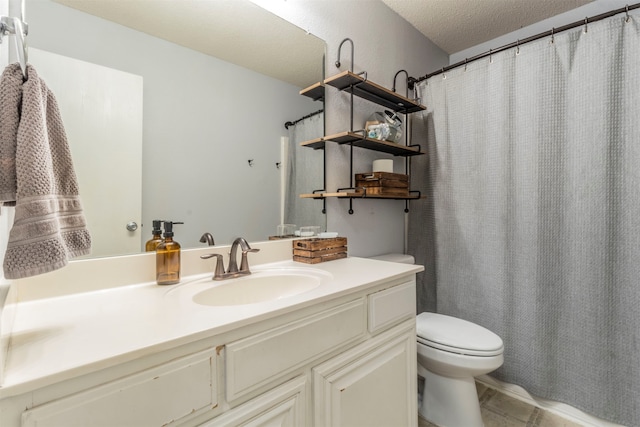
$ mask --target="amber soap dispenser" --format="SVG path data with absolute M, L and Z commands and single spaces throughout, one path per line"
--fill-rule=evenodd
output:
M 173 228 L 174 224 L 183 224 L 180 222 L 164 221 L 164 240 L 156 247 L 156 277 L 158 285 L 169 285 L 179 283 L 180 279 L 181 257 L 181 248 L 179 243 L 173 240 Z
M 162 220 L 152 220 L 153 227 L 152 234 L 152 238 L 146 242 L 145 247 L 145 252 L 151 252 L 155 251 L 158 245 L 163 241 L 162 236 L 162 232 L 161 228 Z

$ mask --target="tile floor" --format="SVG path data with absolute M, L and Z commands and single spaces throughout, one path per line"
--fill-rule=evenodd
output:
M 482 384 L 476 383 L 483 421 L 485 427 L 580 427 L 580 424 L 567 420 L 549 412 L 527 404 L 519 400 L 506 395 Z M 437 427 L 436 425 L 425 420 L 419 416 L 419 427 Z

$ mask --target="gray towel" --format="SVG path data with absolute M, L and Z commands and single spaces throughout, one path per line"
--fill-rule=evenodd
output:
M 72 258 L 90 253 L 91 239 L 87 230 L 78 193 L 78 186 L 62 121 L 54 96 L 32 66 L 27 66 L 27 79 L 24 83 L 19 64 L 12 64 L 5 69 L 0 80 L 0 192 L 0 204 L 15 205 L 15 219 L 10 234 L 4 262 L 5 278 L 18 279 L 48 272 L 61 268 Z

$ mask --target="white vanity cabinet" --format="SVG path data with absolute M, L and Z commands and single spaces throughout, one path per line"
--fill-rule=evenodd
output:
M 415 280 L 413 275 L 408 279 L 383 284 L 375 292 L 364 292 L 356 298 L 316 313 L 227 344 L 224 351 L 226 401 L 231 404 L 244 396 L 259 392 L 257 397 L 210 421 L 207 426 L 249 425 L 254 426 L 409 426 L 417 426 L 417 394 L 415 311 Z M 284 384 L 265 392 L 260 391 L 284 382 Z
M 301 426 L 417 426 L 416 344 L 415 339 L 415 274 L 405 274 L 291 310 L 265 317 L 239 327 L 156 353 L 27 392 L 0 401 L 0 426 L 136 426 Z

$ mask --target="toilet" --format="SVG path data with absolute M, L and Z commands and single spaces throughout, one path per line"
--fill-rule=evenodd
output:
M 488 373 L 500 367 L 503 363 L 503 341 L 498 335 L 474 323 L 454 317 L 435 313 L 425 312 L 416 316 L 418 374 L 425 380 L 419 410 L 420 415 L 427 420 L 442 427 L 483 427 L 474 377 Z M 380 260 L 414 264 L 414 259 L 411 255 L 395 254 L 388 254 L 372 257 Z
M 474 377 L 494 371 L 503 364 L 503 342 L 499 336 L 483 327 L 465 320 L 440 314 L 424 312 L 416 317 L 417 335 L 418 374 L 425 379 L 419 413 L 423 418 L 442 427 L 483 427 Z

